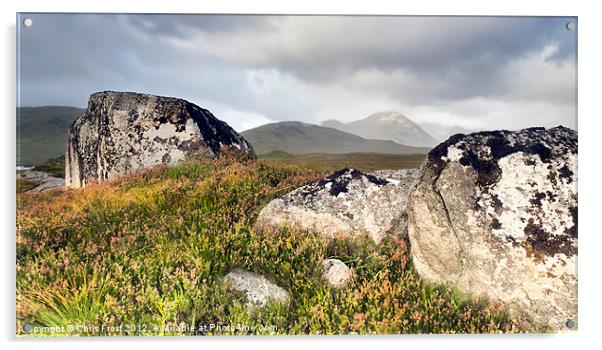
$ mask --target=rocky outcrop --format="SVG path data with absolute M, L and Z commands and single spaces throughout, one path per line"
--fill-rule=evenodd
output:
M 354 238 L 365 233 L 378 244 L 385 235 L 392 232 L 401 234 L 404 230 L 399 213 L 403 211 L 406 205 L 408 192 L 418 172 L 412 169 L 400 170 L 388 173 L 390 177 L 386 178 L 364 173 L 354 169 L 343 169 L 319 181 L 299 188 L 271 202 L 260 212 L 257 222 L 258 228 L 278 228 L 283 226 L 306 230 L 314 231 L 327 238 Z
M 345 286 L 351 279 L 352 275 L 351 271 L 343 261 L 336 259 L 325 259 L 321 264 L 323 277 L 328 284 L 329 285 L 334 288 L 341 288 Z
M 60 189 L 65 188 L 65 183 L 64 179 L 56 177 L 50 176 L 47 172 L 38 171 L 26 170 L 28 171 L 19 172 L 16 176 L 17 180 L 25 180 L 37 184 L 37 186 L 26 192 L 43 192 L 51 190 Z
M 100 92 L 91 95 L 86 112 L 77 118 L 69 129 L 66 156 L 66 186 L 71 187 L 82 187 L 93 181 L 108 180 L 141 168 L 151 167 L 160 164 L 173 164 L 186 158 L 215 158 L 226 147 L 234 149 L 254 158 L 255 154 L 250 144 L 229 126 L 216 118 L 208 111 L 181 99 L 126 92 Z
M 273 283 L 263 276 L 241 269 L 234 269 L 224 277 L 224 282 L 230 286 L 234 290 L 241 292 L 245 294 L 248 302 L 247 305 L 250 308 L 265 306 L 268 302 L 270 300 L 280 303 L 287 303 L 289 299 L 289 295 L 287 291 Z
M 544 322 L 561 329 L 577 321 L 577 132 L 563 127 L 549 129 L 533 128 L 516 132 L 504 131 L 484 132 L 467 135 L 455 135 L 431 151 L 422 167 L 420 176 L 408 202 L 408 230 L 414 266 L 421 275 L 428 280 L 453 284 L 465 293 L 500 300 L 516 311 L 525 312 L 538 322 Z

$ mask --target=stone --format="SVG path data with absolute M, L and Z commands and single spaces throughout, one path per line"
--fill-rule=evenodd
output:
M 82 187 L 91 182 L 109 180 L 142 168 L 147 168 L 162 164 L 174 164 L 186 158 L 216 158 L 224 149 L 232 149 L 254 159 L 255 154 L 251 145 L 227 124 L 214 117 L 210 112 L 182 99 L 126 92 L 113 92 L 107 91 L 91 94 L 87 110 L 77 118 L 68 130 L 66 158 L 66 186 L 75 188 Z
M 272 200 L 259 214 L 256 225 L 259 229 L 288 227 L 316 232 L 327 239 L 340 238 L 356 238 L 365 233 L 375 242 L 379 243 L 388 234 L 392 233 L 401 235 L 405 229 L 399 214 L 405 207 L 409 190 L 418 173 L 414 168 L 390 172 L 396 176 L 388 178 L 363 173 L 354 169 L 342 169 L 325 178 L 297 189 L 279 198 Z
M 244 293 L 246 296 L 248 301 L 247 305 L 251 308 L 259 306 L 260 307 L 265 306 L 268 302 L 270 300 L 283 304 L 288 303 L 290 297 L 287 291 L 273 283 L 263 276 L 246 270 L 237 268 L 233 270 L 224 277 L 224 282 L 230 285 L 232 289 Z
M 567 330 L 567 320 L 577 321 L 577 132 L 563 126 L 549 129 L 533 128 L 516 131 L 497 131 L 455 135 L 433 149 L 428 155 L 407 205 L 408 231 L 414 267 L 422 277 L 433 282 L 452 284 L 466 294 L 500 301 L 508 305 L 511 311 L 529 315 L 536 322 L 546 323 L 560 330 Z
M 323 277 L 328 283 L 331 287 L 336 288 L 341 288 L 345 286 L 350 280 L 352 276 L 351 270 L 347 266 L 347 265 L 340 260 L 336 259 L 325 259 L 321 264 Z
M 65 183 L 64 179 L 51 176 L 48 173 L 40 171 L 28 170 L 17 173 L 16 178 L 19 180 L 25 180 L 33 182 L 38 186 L 26 192 L 31 193 L 62 189 L 65 187 Z

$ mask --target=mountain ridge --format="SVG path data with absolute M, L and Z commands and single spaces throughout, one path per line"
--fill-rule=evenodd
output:
M 358 152 L 392 154 L 420 154 L 429 152 L 429 148 L 412 147 L 385 140 L 371 140 L 333 128 L 294 121 L 287 121 L 267 124 L 241 132 L 242 136 L 246 138 L 253 146 L 258 155 L 276 151 L 281 151 L 291 154 L 324 153 L 336 154 Z

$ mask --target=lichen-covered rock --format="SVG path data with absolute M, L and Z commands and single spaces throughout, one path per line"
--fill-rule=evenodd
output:
M 37 184 L 37 186 L 26 192 L 42 192 L 59 189 L 63 189 L 65 187 L 65 183 L 64 179 L 51 176 L 48 173 L 40 171 L 29 170 L 23 172 L 17 173 L 16 178 L 19 180 L 24 180 L 32 182 Z
M 251 308 L 258 306 L 260 307 L 265 306 L 268 302 L 269 299 L 279 303 L 287 303 L 289 299 L 289 295 L 287 291 L 268 280 L 266 277 L 241 269 L 234 269 L 224 277 L 224 282 L 230 285 L 235 290 L 243 293 L 247 296 L 248 303 L 247 305 Z
M 531 128 L 516 132 L 504 131 L 484 132 L 467 135 L 455 135 L 432 150 L 428 155 L 415 188 L 411 193 L 407 208 L 409 236 L 414 265 L 421 276 L 429 280 L 454 284 L 465 293 L 500 300 L 516 311 L 525 312 L 539 322 L 544 322 L 563 330 L 568 320 L 577 321 L 577 132 L 563 127 L 550 128 Z
M 352 276 L 351 270 L 347 266 L 347 265 L 340 260 L 336 259 L 325 259 L 321 264 L 323 277 L 328 283 L 331 287 L 336 288 L 340 288 L 345 286 L 350 280 Z
M 370 174 L 366 174 L 354 169 L 343 169 L 319 181 L 299 188 L 283 196 L 272 201 L 261 211 L 257 220 L 257 226 L 261 228 L 274 228 L 287 227 L 314 231 L 327 238 L 354 238 L 365 233 L 378 244 L 387 233 L 403 234 L 404 229 L 400 213 L 405 209 L 408 192 L 418 172 L 417 170 L 409 169 L 395 172 L 397 178 L 383 178 Z
M 173 164 L 186 158 L 214 158 L 226 147 L 233 148 L 254 158 L 255 154 L 250 144 L 229 126 L 216 118 L 208 111 L 181 99 L 126 92 L 99 92 L 90 96 L 87 110 L 75 120 L 68 132 L 66 159 L 66 186 L 71 187 L 82 187 L 92 181 L 108 180 L 141 168 L 151 167 L 160 164 Z

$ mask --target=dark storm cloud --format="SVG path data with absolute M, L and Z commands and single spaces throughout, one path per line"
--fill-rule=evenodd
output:
M 297 117 L 296 113 L 306 113 L 308 109 L 291 108 L 295 98 L 280 91 L 265 97 L 279 100 L 279 104 L 262 104 L 249 88 L 244 68 L 227 63 L 208 56 L 188 55 L 162 47 L 148 31 L 150 27 L 141 23 L 142 18 L 148 18 L 156 23 L 165 22 L 160 26 L 167 27 L 167 21 L 159 20 L 159 16 L 137 16 L 133 18 L 122 15 L 45 15 L 27 16 L 33 19 L 34 25 L 21 31 L 20 46 L 20 70 L 21 74 L 20 95 L 22 105 L 60 104 L 81 106 L 85 105 L 89 94 L 96 91 L 109 90 L 139 91 L 195 99 L 199 97 L 225 104 L 242 105 L 247 110 L 277 115 L 286 115 L 290 118 Z M 213 30 L 217 25 L 210 25 Z
M 350 112 L 359 114 L 381 108 L 415 108 L 417 120 L 429 117 L 425 111 L 446 109 L 454 112 L 459 121 L 479 118 L 489 105 L 501 108 L 529 103 L 520 113 L 563 110 L 549 120 L 553 122 L 574 118 L 570 107 L 574 106 L 576 31 L 567 31 L 564 26 L 570 18 L 300 16 L 190 15 L 107 15 L 29 14 L 35 24 L 30 28 L 20 27 L 20 105 L 57 104 L 83 106 L 91 92 L 102 90 L 136 91 L 182 97 L 224 112 L 235 111 L 274 120 L 295 119 L 316 122 L 338 111 L 345 117 Z M 510 125 L 525 117 L 523 113 L 507 120 Z
M 575 53 L 575 33 L 567 31 L 564 25 L 570 18 L 419 17 L 313 16 L 301 17 L 221 16 L 212 21 L 221 23 L 218 33 L 203 37 L 200 44 L 211 43 L 200 54 L 211 53 L 229 62 L 251 68 L 275 68 L 309 82 L 320 83 L 335 81 L 360 71 L 373 70 L 384 72 L 407 71 L 419 78 L 431 93 L 425 95 L 419 88 L 416 94 L 400 85 L 399 98 L 405 98 L 407 103 L 443 100 L 504 94 L 503 87 L 497 82 L 505 77 L 507 63 L 531 51 L 540 49 L 549 42 L 557 45 L 557 51 L 549 60 L 563 60 Z M 195 43 L 199 32 L 208 32 L 201 25 L 203 19 L 189 18 L 179 24 L 177 33 L 166 31 L 158 34 L 155 28 L 172 26 L 179 21 L 169 16 L 152 16 L 143 19 L 156 25 L 149 25 L 149 33 L 165 36 L 175 36 Z M 246 23 L 246 26 L 237 25 L 227 26 L 228 23 Z

